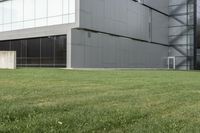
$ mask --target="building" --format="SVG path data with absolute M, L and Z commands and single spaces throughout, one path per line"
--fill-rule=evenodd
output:
M 167 68 L 173 63 L 171 59 L 175 60 L 175 65 L 177 69 L 194 69 L 198 68 L 198 40 L 198 21 L 197 17 L 199 16 L 197 5 L 198 0 L 0 0 L 0 50 L 6 50 L 17 51 L 17 65 L 21 67 L 33 66 L 46 67 L 88 68 Z

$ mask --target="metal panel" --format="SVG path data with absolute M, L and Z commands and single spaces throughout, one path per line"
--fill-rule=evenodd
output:
M 149 8 L 146 7 L 136 2 L 128 0 L 80 0 L 80 28 L 88 29 L 93 30 L 109 33 L 140 39 L 144 40 L 149 41 Z
M 167 17 L 164 15 L 155 11 L 152 11 L 152 41 L 155 42 L 163 44 L 168 44 L 168 24 L 169 20 L 168 22 L 168 17 Z
M 166 62 L 168 55 L 168 47 L 151 43 L 147 43 L 130 39 L 128 38 L 113 36 L 106 34 L 98 33 L 82 30 L 78 30 L 74 29 L 73 31 L 72 29 L 72 68 L 166 68 L 167 66 Z
M 153 8 L 155 8 L 155 9 L 167 14 L 168 14 L 168 10 L 169 0 L 144 0 L 144 4 L 145 4 Z

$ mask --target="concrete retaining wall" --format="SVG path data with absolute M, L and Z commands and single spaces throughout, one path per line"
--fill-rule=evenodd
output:
M 14 51 L 0 51 L 0 69 L 15 69 L 16 67 L 16 52 Z

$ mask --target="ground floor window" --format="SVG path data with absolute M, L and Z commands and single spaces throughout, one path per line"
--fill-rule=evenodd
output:
M 22 67 L 66 67 L 66 35 L 61 35 L 59 36 L 53 36 L 47 37 L 33 38 L 17 40 L 5 41 L 1 41 L 0 44 L 0 51 L 16 51 L 17 55 L 17 66 Z

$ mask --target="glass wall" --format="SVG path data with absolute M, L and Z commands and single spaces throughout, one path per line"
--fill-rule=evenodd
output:
M 196 30 L 197 38 L 196 37 L 197 41 L 196 39 L 197 43 L 196 45 L 198 46 L 196 46 L 199 50 L 200 46 L 200 0 L 197 0 L 196 9 L 196 28 L 195 26 Z
M 0 32 L 4 31 L 19 30 L 17 29 L 31 28 L 43 26 L 54 25 L 61 24 L 74 23 L 75 21 L 75 0 L 6 0 L 8 1 L 0 2 Z
M 38 38 L 34 38 L 18 40 L 6 41 L 1 41 L 0 44 L 0 51 L 5 51 L 3 50 L 10 51 L 16 51 L 17 55 L 17 66 L 24 67 L 34 66 L 35 67 L 66 67 L 66 35 L 62 35 L 58 36 L 44 37 Z
M 195 69 L 200 70 L 200 0 L 196 0 L 196 4 L 195 7 L 196 5 L 195 9 L 196 7 L 195 14 L 196 15 L 195 18 L 196 22 L 195 23 L 195 38 L 194 53 L 194 63 Z

